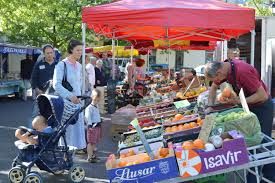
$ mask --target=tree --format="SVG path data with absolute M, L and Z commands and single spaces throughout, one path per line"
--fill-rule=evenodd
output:
M 73 38 L 81 40 L 81 7 L 89 5 L 96 5 L 109 2 L 109 0 L 38 0 L 0 0 L 0 24 L 2 31 L 8 38 L 10 43 L 11 42 L 22 44 L 27 44 L 40 47 L 46 43 L 50 43 L 64 51 L 69 40 Z M 89 34 L 89 30 L 87 35 L 93 35 L 86 38 L 91 43 L 98 41 L 93 34 Z
M 247 2 L 247 6 L 252 7 L 254 7 L 256 10 L 256 15 L 261 16 L 272 16 L 271 6 L 272 2 L 271 0 L 250 0 Z

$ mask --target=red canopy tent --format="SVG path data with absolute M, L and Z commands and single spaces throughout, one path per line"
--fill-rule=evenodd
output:
M 88 28 L 92 29 L 97 33 L 110 38 L 132 40 L 157 40 L 161 39 L 178 40 L 216 41 L 223 40 L 227 40 L 233 37 L 237 37 L 254 29 L 255 25 L 255 13 L 254 9 L 240 7 L 236 5 L 230 4 L 217 0 L 137 0 L 122 0 L 108 4 L 92 7 L 83 7 L 82 17 L 83 23 L 87 24 Z
M 83 26 L 82 30 L 83 34 L 83 41 L 85 44 L 85 31 L 86 25 L 96 33 L 113 39 L 122 39 L 131 41 L 138 40 L 170 40 L 168 41 L 179 40 L 206 41 L 224 41 L 241 35 L 250 31 L 254 34 L 255 22 L 255 10 L 253 9 L 240 7 L 236 5 L 230 4 L 217 0 L 137 0 L 119 0 L 109 4 L 92 7 L 83 7 L 82 12 L 82 16 Z M 251 49 L 254 54 L 254 36 L 252 36 L 252 44 Z M 254 60 L 253 55 L 250 60 Z

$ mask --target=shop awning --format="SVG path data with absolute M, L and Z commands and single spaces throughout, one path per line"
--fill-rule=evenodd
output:
M 121 0 L 109 4 L 92 7 L 84 7 L 82 13 L 82 21 L 88 25 L 88 28 L 93 29 L 98 34 L 111 38 L 131 40 L 183 40 L 206 41 L 212 41 L 227 40 L 234 37 L 237 37 L 254 29 L 255 25 L 255 9 L 246 8 L 216 0 L 137 0 Z
M 41 50 L 37 48 L 32 47 L 28 47 L 20 46 L 9 44 L 0 44 L 0 53 L 5 54 L 32 54 L 30 55 L 35 54 L 40 54 L 41 52 Z

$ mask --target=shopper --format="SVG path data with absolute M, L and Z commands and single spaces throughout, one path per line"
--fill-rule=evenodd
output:
M 23 79 L 24 85 L 24 100 L 28 99 L 26 94 L 28 89 L 32 88 L 31 87 L 30 81 L 33 68 L 35 64 L 35 62 L 32 57 L 32 55 L 28 54 L 27 54 L 25 59 L 21 60 L 20 64 L 21 68 L 20 74 L 21 76 L 22 81 Z
M 252 66 L 242 61 L 236 60 L 232 60 L 229 62 L 211 62 L 206 65 L 206 69 L 205 74 L 208 79 L 213 82 L 210 88 L 208 105 L 213 105 L 216 97 L 216 92 L 220 84 L 226 81 L 233 86 L 234 91 L 238 94 L 241 88 L 243 89 L 245 97 L 251 111 L 256 114 L 260 122 L 262 132 L 271 138 L 273 118 L 273 104 L 270 96 L 264 83 L 261 79 L 256 69 Z M 275 181 L 274 170 L 274 163 L 264 167 L 263 173 L 265 177 Z M 240 104 L 240 100 L 237 96 L 236 98 L 229 100 L 228 103 L 235 104 Z M 249 174 L 248 178 L 248 182 L 251 183 L 256 182 L 255 175 Z M 208 107 L 207 112 L 211 111 L 212 109 Z
M 100 60 L 97 60 L 95 70 L 95 74 L 96 80 L 95 85 L 98 90 L 99 90 L 102 95 L 100 95 L 100 100 L 98 106 L 99 104 L 100 113 L 103 114 L 105 113 L 104 107 L 105 103 L 104 93 L 105 91 L 105 86 L 107 85 L 107 81 L 106 81 L 103 68 L 102 69 L 103 64 L 102 60 L 98 59 Z
M 87 92 L 90 92 L 94 89 L 95 85 L 95 67 L 96 59 L 93 57 L 88 56 L 90 55 L 86 55 L 85 57 L 85 61 L 86 67 L 85 65 L 86 75 L 86 88 Z
M 71 40 L 68 45 L 67 51 L 69 55 L 65 59 L 58 63 L 55 69 L 54 73 L 53 82 L 53 86 L 55 90 L 57 95 L 61 96 L 64 100 L 68 100 L 75 104 L 80 105 L 80 100 L 76 97 L 82 95 L 81 91 L 82 87 L 82 67 L 78 60 L 80 59 L 82 52 L 82 43 L 76 40 Z M 66 140 L 68 145 L 73 146 L 81 150 L 86 147 L 85 134 L 85 129 L 84 125 L 83 112 L 79 116 L 78 121 L 74 125 L 70 125 L 66 131 Z M 70 84 L 71 88 L 62 84 L 62 80 L 63 82 L 65 76 L 67 81 Z
M 35 91 L 36 95 L 37 96 L 44 93 L 48 89 L 49 85 L 49 81 L 52 80 L 54 72 L 55 66 L 56 66 L 58 62 L 54 60 L 54 49 L 52 45 L 48 44 L 42 47 L 44 58 L 41 60 L 36 62 L 36 63 L 33 69 L 31 77 L 31 83 L 32 87 Z
M 99 159 L 97 158 L 95 153 L 96 149 L 96 145 L 98 144 L 101 137 L 101 121 L 100 114 L 98 106 L 98 104 L 100 100 L 100 96 L 101 94 L 99 90 L 98 89 L 94 89 L 91 96 L 92 100 L 91 104 L 86 108 L 85 113 L 85 118 L 88 126 L 87 135 L 87 143 L 88 143 L 87 147 L 87 151 L 88 157 L 87 161 L 93 163 L 99 162 Z
M 48 44 L 47 44 L 42 47 L 44 57 L 39 61 L 36 62 L 33 69 L 31 76 L 31 85 L 34 92 L 33 96 L 34 96 L 35 99 L 38 95 L 45 93 L 49 88 L 51 84 L 53 77 L 55 66 L 56 66 L 58 62 L 54 60 L 54 49 L 52 45 Z M 39 115 L 39 111 L 38 106 L 36 101 L 34 101 L 33 108 L 32 119 L 38 115 Z M 31 127 L 31 123 L 27 126 Z M 32 121 L 31 119 L 30 122 Z

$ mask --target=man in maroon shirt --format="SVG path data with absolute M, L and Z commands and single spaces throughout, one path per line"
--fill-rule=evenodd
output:
M 208 79 L 213 82 L 210 89 L 208 105 L 214 104 L 216 97 L 216 92 L 220 84 L 224 82 L 227 82 L 232 85 L 234 90 L 238 95 L 241 88 L 243 89 L 245 97 L 251 111 L 256 114 L 260 122 L 262 132 L 270 137 L 272 132 L 273 114 L 273 104 L 270 96 L 267 90 L 266 86 L 261 79 L 256 69 L 249 64 L 239 60 L 234 59 L 228 62 L 211 62 L 206 65 L 205 74 Z M 266 165 L 264 172 L 265 176 L 272 179 L 275 178 L 272 174 L 272 168 L 267 166 Z M 228 101 L 228 103 L 235 104 L 240 104 L 240 99 L 237 97 Z M 206 111 L 210 112 L 212 108 L 208 108 Z M 247 181 L 251 183 L 255 181 Z M 273 163 L 269 165 L 274 165 Z

